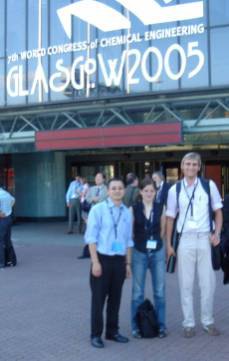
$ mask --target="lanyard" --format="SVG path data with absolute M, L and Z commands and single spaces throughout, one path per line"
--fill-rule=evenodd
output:
M 151 209 L 149 218 L 147 220 L 146 214 L 144 214 L 145 218 L 145 231 L 149 231 L 150 232 L 152 227 L 153 219 L 153 212 L 154 214 L 153 209 L 153 204 Z
M 197 182 L 193 190 L 191 197 L 189 195 L 185 185 L 184 181 L 183 179 L 183 184 L 186 195 L 189 200 L 191 209 L 191 217 L 193 217 L 193 203 L 195 191 L 197 187 L 198 183 L 198 179 L 197 178 Z
M 108 206 L 108 202 L 106 200 L 107 204 L 112 220 L 115 234 L 115 238 L 117 241 L 117 235 L 118 225 L 120 221 L 123 209 L 124 208 L 119 208 L 119 214 L 117 219 L 116 221 L 113 213 L 113 209 Z

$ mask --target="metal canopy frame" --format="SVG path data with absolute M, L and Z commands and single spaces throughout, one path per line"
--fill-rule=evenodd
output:
M 113 126 L 123 124 L 125 125 L 151 123 L 160 123 L 172 121 L 178 121 L 182 123 L 184 135 L 194 133 L 229 132 L 229 93 L 207 94 L 202 93 L 197 95 L 163 97 L 165 96 L 143 96 L 134 98 L 126 97 L 115 99 L 93 100 L 82 101 L 78 103 L 68 103 L 48 104 L 20 107 L 2 109 L 0 116 L 0 141 L 1 145 L 8 144 L 29 142 L 34 143 L 35 139 L 35 132 L 75 128 L 102 127 Z

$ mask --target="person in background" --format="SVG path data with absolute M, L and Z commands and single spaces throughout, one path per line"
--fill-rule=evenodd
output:
M 165 298 L 165 274 L 166 270 L 165 255 L 165 247 L 163 241 L 165 230 L 165 214 L 163 214 L 164 205 L 155 201 L 156 193 L 156 188 L 152 180 L 146 179 L 141 183 L 140 194 L 142 199 L 135 204 L 132 208 L 133 216 L 133 232 L 134 246 L 132 256 L 132 277 L 133 281 L 132 286 L 131 316 L 132 336 L 136 338 L 142 338 L 137 323 L 136 316 L 138 307 L 144 300 L 144 292 L 147 269 L 149 269 L 152 277 L 152 285 L 154 297 L 154 304 L 157 317 L 159 331 L 158 334 L 159 338 L 163 338 L 167 335 L 166 331 Z
M 81 211 L 80 201 L 80 197 L 82 190 L 82 185 L 78 176 L 76 176 L 74 181 L 71 182 L 68 188 L 66 195 L 66 203 L 69 210 L 68 215 L 68 234 L 72 234 L 73 232 L 73 228 L 74 224 L 75 216 L 77 216 L 77 232 L 80 232 Z
M 166 205 L 167 201 L 168 193 L 170 186 L 166 181 L 165 183 L 165 178 L 162 172 L 160 171 L 154 171 L 152 175 L 152 180 L 155 182 L 157 190 L 156 198 L 156 202 L 161 203 L 164 205 Z
M 86 198 L 87 194 L 89 191 L 89 185 L 86 177 L 81 177 L 82 190 L 80 196 L 80 201 L 81 205 L 82 206 Z M 83 230 L 85 227 L 87 221 L 88 215 L 88 213 L 83 210 L 81 206 L 81 216 L 82 221 L 81 228 L 82 228 L 80 233 L 84 233 Z
M 107 188 L 105 184 L 104 185 L 105 180 L 103 174 L 101 173 L 97 173 L 95 177 L 95 186 L 90 187 L 89 191 L 87 193 L 86 197 L 86 201 L 93 207 L 94 205 L 99 203 L 106 199 L 107 195 Z M 83 249 L 82 255 L 79 256 L 78 259 L 90 258 L 89 252 L 88 245 L 85 245 Z
M 209 184 L 210 195 L 204 190 L 203 181 L 198 176 L 201 166 L 201 159 L 199 154 L 193 152 L 185 155 L 181 162 L 181 168 L 184 177 L 181 181 L 181 188 L 177 201 L 177 191 L 176 184 L 171 187 L 168 194 L 167 208 L 166 213 L 167 219 L 166 223 L 167 245 L 167 258 L 176 254 L 171 244 L 174 221 L 179 210 L 177 222 L 177 232 L 182 232 L 179 243 L 177 252 L 178 276 L 183 316 L 183 334 L 185 338 L 190 338 L 196 335 L 193 303 L 193 290 L 196 267 L 199 280 L 199 284 L 201 296 L 201 321 L 203 329 L 209 336 L 218 336 L 221 332 L 215 327 L 213 313 L 213 304 L 215 289 L 215 274 L 212 266 L 211 253 L 211 243 L 215 246 L 219 244 L 222 225 L 222 201 L 218 190 L 214 182 L 210 179 Z M 210 213 L 215 215 L 215 227 L 211 233 L 211 224 Z M 211 201 L 209 203 L 209 196 Z
M 1 187 L 0 188 L 0 269 L 4 268 L 7 262 L 5 258 L 5 248 L 7 248 L 11 243 L 11 237 L 12 213 L 12 209 L 15 202 L 15 198 L 8 192 Z
M 126 177 L 126 184 L 127 186 L 125 190 L 124 199 L 123 197 L 123 202 L 128 208 L 132 206 L 137 200 L 139 195 L 138 180 L 138 179 L 135 174 L 131 173 L 128 173 Z
M 91 308 L 91 346 L 98 348 L 103 348 L 104 344 L 102 339 L 103 325 L 103 311 L 105 300 L 107 299 L 106 339 L 121 343 L 128 343 L 128 338 L 121 335 L 119 331 L 118 317 L 121 299 L 122 288 L 125 278 L 131 276 L 131 247 L 133 246 L 132 235 L 132 218 L 131 213 L 122 202 L 124 194 L 124 184 L 119 178 L 114 178 L 108 181 L 108 198 L 90 209 L 85 236 L 85 241 L 89 246 L 91 260 L 90 283 L 92 295 Z
M 106 199 L 107 195 L 107 188 L 105 184 L 105 179 L 103 174 L 99 172 L 99 173 L 96 174 L 95 179 L 95 185 L 91 187 L 90 188 L 89 192 L 87 194 L 86 198 L 87 202 L 91 204 L 92 206 Z

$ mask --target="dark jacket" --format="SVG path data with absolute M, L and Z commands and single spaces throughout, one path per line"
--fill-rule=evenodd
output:
M 168 192 L 171 186 L 172 185 L 166 182 L 164 182 L 161 189 L 158 190 L 156 198 L 156 202 L 163 204 L 161 205 L 166 205 L 167 202 Z
M 135 186 L 129 185 L 126 188 L 125 193 L 123 198 L 123 202 L 128 208 L 133 206 L 135 204 L 139 197 L 139 188 Z
M 160 236 L 161 214 L 162 216 L 163 204 L 154 202 L 153 207 L 153 218 L 152 222 L 146 219 L 144 212 L 144 204 L 140 201 L 133 206 L 134 220 L 134 229 L 133 227 L 134 235 L 133 237 L 134 241 L 134 247 L 139 251 L 145 253 L 147 252 L 146 245 L 147 241 L 153 236 L 153 239 L 158 241 L 158 248 L 161 248 L 163 244 Z

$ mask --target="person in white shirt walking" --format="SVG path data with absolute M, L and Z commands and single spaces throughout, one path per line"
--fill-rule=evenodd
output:
M 197 268 L 201 297 L 201 321 L 204 331 L 212 336 L 216 336 L 220 334 L 219 330 L 215 327 L 213 313 L 213 303 L 215 288 L 215 276 L 212 265 L 211 256 L 211 244 L 216 245 L 220 243 L 220 235 L 222 224 L 222 203 L 220 195 L 215 183 L 211 180 L 203 180 L 197 176 L 201 168 L 201 159 L 199 153 L 188 153 L 183 158 L 181 162 L 181 167 L 184 177 L 181 181 L 181 188 L 177 200 L 177 189 L 175 185 L 170 188 L 168 195 L 167 208 L 166 212 L 167 220 L 166 224 L 167 232 L 167 254 L 168 260 L 171 255 L 176 255 L 171 243 L 174 220 L 178 211 L 177 230 L 179 234 L 183 228 L 177 252 L 178 274 L 183 318 L 184 337 L 188 338 L 194 336 L 196 332 L 193 305 L 193 288 L 195 276 L 195 269 Z M 211 223 L 209 207 L 211 208 L 214 215 L 215 227 L 211 233 Z M 204 182 L 208 182 L 210 194 L 207 194 L 203 186 Z
M 12 212 L 12 208 L 15 202 L 15 198 L 8 192 L 2 188 L 0 186 L 0 268 L 4 268 L 6 263 L 5 256 L 5 249 L 7 245 L 10 241 L 11 232 L 12 218 L 11 216 Z

